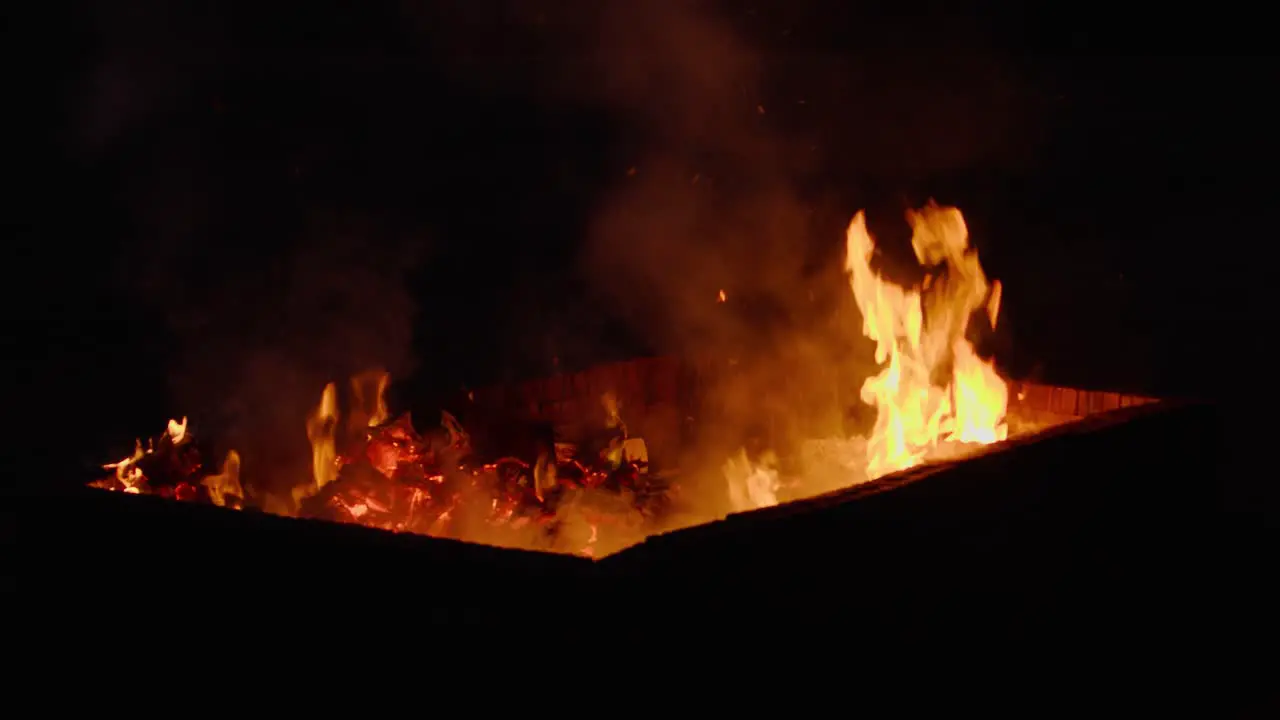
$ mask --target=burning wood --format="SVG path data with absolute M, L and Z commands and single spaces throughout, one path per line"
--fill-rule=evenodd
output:
M 671 486 L 645 477 L 639 464 L 616 450 L 582 458 L 545 452 L 533 462 L 510 456 L 486 462 L 474 454 L 470 436 L 452 415 L 443 412 L 440 427 L 424 436 L 417 431 L 408 413 L 389 422 L 383 395 L 388 384 L 384 373 L 380 378 L 362 378 L 352 383 L 357 418 L 342 432 L 335 384 L 328 384 L 305 424 L 311 446 L 312 478 L 294 487 L 288 501 L 265 495 L 257 498 L 260 509 L 298 517 L 358 524 L 376 528 L 535 549 L 594 555 L 602 526 L 639 537 L 645 525 L 662 515 Z M 156 494 L 182 501 L 205 502 L 232 508 L 244 507 L 246 495 L 240 481 L 241 457 L 233 450 L 216 473 L 204 467 L 184 421 L 170 421 L 167 431 L 124 460 L 103 466 L 114 474 L 91 483 L 93 487 L 131 493 Z M 376 388 L 377 398 L 362 394 L 361 387 Z M 616 411 L 611 417 L 613 425 L 622 425 Z
M 187 430 L 187 418 L 180 421 L 170 420 L 164 434 L 148 441 L 145 448 L 141 440 L 137 441 L 133 455 L 120 461 L 104 465 L 104 469 L 115 471 L 112 475 L 90 483 L 93 487 L 136 494 L 152 494 L 184 501 L 203 501 L 226 507 L 239 508 L 243 501 L 244 493 L 239 480 L 240 458 L 234 451 L 229 453 L 219 472 L 211 473 L 206 470 Z

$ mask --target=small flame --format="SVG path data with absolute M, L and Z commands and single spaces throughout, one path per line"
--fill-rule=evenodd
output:
M 331 382 L 324 387 L 319 405 L 307 419 L 306 427 L 307 435 L 312 447 L 312 459 L 313 485 L 302 489 L 301 493 L 295 492 L 295 500 L 300 495 L 313 494 L 338 477 L 338 472 L 335 435 L 338 417 L 336 385 Z
M 718 293 L 718 303 L 722 303 L 726 302 L 727 298 L 726 292 L 722 288 Z
M 123 492 L 137 494 L 141 492 L 146 480 L 142 470 L 137 465 L 138 461 L 142 460 L 151 450 L 144 450 L 141 440 L 135 440 L 135 452 L 129 457 L 117 462 L 103 465 L 103 469 L 114 469 L 116 473 L 116 478 L 123 486 Z
M 449 447 L 461 449 L 469 447 L 470 442 L 470 438 L 468 434 L 456 417 L 447 411 L 442 411 L 441 416 L 441 427 L 446 431 Z
M 389 417 L 389 413 L 385 398 L 387 388 L 389 384 L 389 374 L 385 372 L 380 373 L 377 381 L 375 407 L 368 422 L 368 426 L 373 427 L 380 425 L 386 422 Z
M 992 282 L 992 290 L 986 307 L 990 324 L 993 330 L 996 327 L 1002 298 L 1002 284 L 997 280 Z
M 776 459 L 772 453 L 765 453 L 758 462 L 752 463 L 743 447 L 736 456 L 728 458 L 722 467 L 722 472 L 727 481 L 730 504 L 734 512 L 741 512 L 778 505 L 777 493 L 780 486 L 779 472 L 775 469 Z
M 351 395 L 353 401 L 348 420 L 348 428 L 354 435 L 367 427 L 376 427 L 387 422 L 390 417 L 386 401 L 386 392 L 389 385 L 390 374 L 382 370 L 369 370 L 356 375 L 350 379 Z
M 615 393 L 611 391 L 607 391 L 601 395 L 601 404 L 606 414 L 605 427 L 610 428 L 616 428 L 621 426 L 622 422 L 620 414 L 620 405 Z
M 208 489 L 211 500 L 216 505 L 223 507 L 228 506 L 228 499 L 232 497 L 243 501 L 244 493 L 240 480 L 241 458 L 235 450 L 230 450 L 223 464 L 221 473 L 204 478 L 202 484 Z
M 555 487 L 557 480 L 557 471 L 554 456 L 544 451 L 539 456 L 535 464 L 533 473 L 535 497 L 540 501 L 545 500 L 547 491 Z
M 175 446 L 183 443 L 187 438 L 187 429 L 188 419 L 184 416 L 180 422 L 172 419 L 168 420 L 167 430 L 167 434 Z
M 596 544 L 599 538 L 599 534 L 598 525 L 593 522 L 588 522 L 588 526 L 590 530 L 590 535 L 583 547 L 578 550 L 578 555 L 583 557 L 596 558 Z

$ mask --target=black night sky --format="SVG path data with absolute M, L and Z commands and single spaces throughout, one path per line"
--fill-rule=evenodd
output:
M 645 353 L 686 351 L 707 327 L 683 309 L 727 286 L 748 325 L 803 325 L 837 309 L 843 226 L 860 206 L 891 228 L 905 207 L 933 196 L 964 209 L 989 274 L 1005 282 L 1004 320 L 991 346 L 1009 372 L 1075 386 L 1192 394 L 1215 389 L 1204 373 L 1235 375 L 1223 348 L 1254 346 L 1240 312 L 1261 297 L 1251 245 L 1267 229 L 1275 140 L 1275 61 L 1224 56 L 1247 39 L 1212 31 L 1205 18 L 1120 21 L 1042 11 L 1015 17 L 914 7 L 896 14 L 828 0 L 697 3 L 485 0 L 427 3 L 101 3 L 32 22 L 53 32 L 31 84 L 54 116 L 37 121 L 26 155 L 37 155 L 19 189 L 17 278 L 39 289 L 16 294 L 32 349 L 16 381 L 47 399 L 9 408 L 44 429 L 60 417 L 90 418 L 124 434 L 146 433 L 170 414 L 233 412 L 218 402 L 250 403 L 381 362 L 406 381 L 397 389 L 405 405 L 425 404 L 451 390 Z

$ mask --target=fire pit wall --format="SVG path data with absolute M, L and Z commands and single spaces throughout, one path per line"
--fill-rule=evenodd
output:
M 1053 425 L 1094 414 L 1122 408 L 1148 404 L 1156 401 L 1156 398 L 1122 393 L 1084 390 L 1022 381 L 1010 381 L 1008 385 L 1009 393 L 1008 417 L 1011 424 L 1011 434 L 1016 434 L 1022 425 L 1032 428 Z
M 655 467 L 678 456 L 683 438 L 682 418 L 695 414 L 700 373 L 673 357 L 646 357 L 594 366 L 583 370 L 514 384 L 478 389 L 474 395 L 476 404 L 552 423 L 560 437 L 573 439 L 585 428 L 603 421 L 602 395 L 611 391 L 620 403 L 622 417 L 632 435 L 643 438 Z M 1154 402 L 1155 398 L 1121 393 L 1082 390 L 1023 381 L 1009 381 L 1009 416 L 1011 435 L 1065 422 L 1095 413 Z
M 681 440 L 681 409 L 692 397 L 681 384 L 682 367 L 678 360 L 664 357 L 650 357 L 598 365 L 577 372 L 530 380 L 512 385 L 482 388 L 474 392 L 475 402 L 482 406 L 554 424 L 557 436 L 572 442 L 588 427 L 602 425 L 605 417 L 601 397 L 612 392 L 620 404 L 620 414 L 631 435 L 644 438 L 651 458 L 673 457 L 678 453 Z

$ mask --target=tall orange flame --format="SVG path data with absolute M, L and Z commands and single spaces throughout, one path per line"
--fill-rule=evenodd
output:
M 312 459 L 313 485 L 309 488 L 304 488 L 302 493 L 295 492 L 295 496 L 312 494 L 337 478 L 338 472 L 335 437 L 338 418 L 337 395 L 335 383 L 329 383 L 324 387 L 319 405 L 307 419 L 306 429 L 312 450 Z
M 927 267 L 943 266 L 940 277 L 927 276 L 924 289 L 905 289 L 874 274 L 870 264 L 876 249 L 860 211 L 847 229 L 847 267 L 854 296 L 863 317 L 863 333 L 876 343 L 875 358 L 884 368 L 863 384 L 861 400 L 877 408 L 877 419 L 867 445 L 867 476 L 873 478 L 917 465 L 941 440 L 985 444 L 1002 440 L 1008 435 L 1004 417 L 1007 406 L 1007 387 L 990 363 L 979 358 L 965 335 L 972 312 L 984 306 L 993 325 L 999 312 L 1000 284 L 989 285 L 974 249 L 968 247 L 968 230 L 959 209 L 930 204 L 921 210 L 908 213 L 907 219 L 913 230 L 912 243 L 917 259 Z

